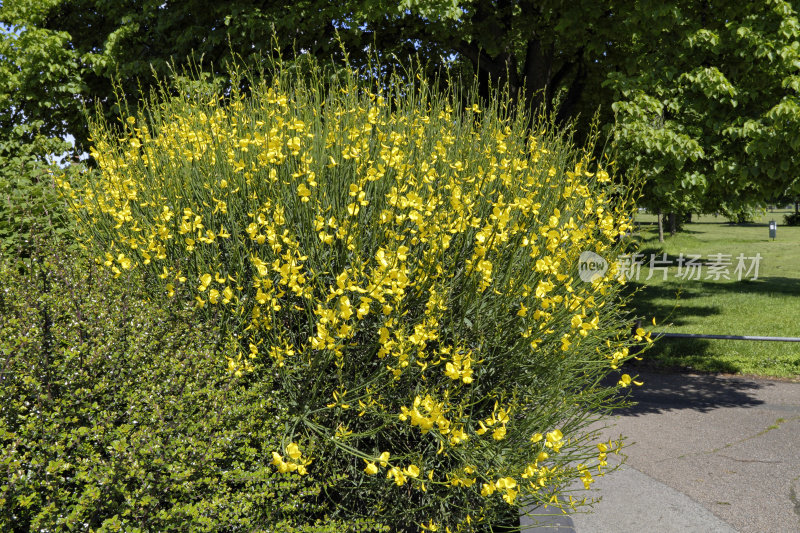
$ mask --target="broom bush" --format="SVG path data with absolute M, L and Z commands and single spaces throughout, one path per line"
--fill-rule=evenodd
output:
M 474 91 L 457 84 L 428 83 L 412 69 L 403 77 L 342 69 L 332 72 L 302 59 L 298 65 L 273 61 L 264 72 L 240 74 L 233 68 L 230 88 L 222 90 L 177 77 L 114 125 L 97 118 L 91 128 L 98 171 L 56 180 L 81 223 L 83 242 L 114 276 L 137 270 L 152 288 L 193 308 L 196 321 L 218 320 L 237 349 L 220 362 L 243 380 L 269 375 L 285 419 L 280 444 L 270 451 L 276 472 L 336 481 L 321 491 L 331 518 L 375 517 L 391 531 L 474 531 L 495 529 L 510 506 L 537 503 L 572 511 L 587 500 L 565 488 L 578 478 L 587 486 L 606 471 L 606 453 L 619 450 L 620 442 L 599 443 L 586 427 L 620 403 L 618 389 L 630 385 L 630 376 L 622 375 L 616 388 L 600 382 L 628 358 L 630 324 L 623 306 L 618 256 L 624 252 L 620 237 L 630 229 L 631 197 L 613 180 L 612 163 L 592 157 L 593 146 L 578 148 L 551 122 L 514 106 L 508 95 L 499 91 L 491 102 L 481 103 Z M 578 276 L 582 252 L 597 253 L 609 266 L 585 281 Z

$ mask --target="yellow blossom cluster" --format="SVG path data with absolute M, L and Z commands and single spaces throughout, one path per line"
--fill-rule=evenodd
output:
M 541 122 L 474 104 L 465 107 L 454 97 L 425 91 L 365 85 L 352 73 L 345 82 L 328 88 L 280 75 L 251 85 L 250 93 L 163 95 L 117 127 L 100 122 L 92 128 L 98 170 L 73 181 L 57 180 L 98 252 L 98 261 L 118 276 L 127 271 L 140 272 L 165 294 L 195 306 L 199 316 L 221 317 L 234 333 L 238 350 L 226 355 L 230 371 L 240 377 L 257 367 L 273 368 L 297 417 L 288 424 L 367 461 L 362 473 L 373 477 L 382 467 L 394 487 L 416 480 L 423 491 L 475 491 L 488 498 L 496 492 L 510 505 L 569 475 L 590 484 L 588 470 L 561 458 L 560 450 L 572 442 L 553 426 L 568 427 L 577 444 L 581 413 L 604 398 L 591 377 L 618 367 L 630 356 L 617 301 L 621 284 L 620 240 L 630 229 L 630 202 L 613 186 L 613 162 L 595 159 L 591 150 L 575 150 Z M 280 472 L 307 473 L 311 464 L 294 441 L 281 453 L 273 451 L 273 463 Z M 607 258 L 608 270 L 586 282 L 578 276 L 579 255 L 585 250 Z M 404 466 L 390 464 L 388 450 L 373 460 L 358 447 L 392 447 Z M 496 462 L 534 434 L 531 444 L 506 465 Z M 625 374 L 618 385 L 637 383 Z M 423 529 L 437 530 L 429 520 Z
M 297 444 L 293 442 L 286 446 L 286 453 L 289 460 L 285 460 L 282 455 L 276 452 L 272 451 L 272 464 L 276 466 L 277 470 L 282 473 L 295 472 L 304 476 L 307 472 L 306 467 L 311 463 L 311 459 L 307 458 L 303 458 L 302 452 Z

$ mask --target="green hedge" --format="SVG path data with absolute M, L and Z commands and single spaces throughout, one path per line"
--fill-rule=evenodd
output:
M 36 252 L 27 262 L 1 262 L 0 266 L 0 531 L 333 531 L 357 530 L 363 523 L 341 523 L 326 518 L 323 490 L 337 480 L 278 474 L 271 465 L 271 450 L 280 445 L 287 418 L 269 374 L 253 374 L 244 379 L 234 377 L 218 362 L 230 348 L 214 324 L 196 320 L 189 312 L 143 297 L 137 290 L 137 280 L 130 275 L 123 285 L 79 256 L 52 252 Z
M 57 138 L 48 138 L 30 131 L 31 125 L 20 125 L 0 136 L 0 259 L 30 254 L 32 237 L 46 231 L 68 240 L 73 229 L 70 217 L 66 216 L 65 203 L 54 186 L 53 173 L 57 166 L 48 162 L 52 155 L 62 153 L 69 149 L 69 145 Z M 72 175 L 85 167 L 81 164 L 58 170 L 66 175 Z

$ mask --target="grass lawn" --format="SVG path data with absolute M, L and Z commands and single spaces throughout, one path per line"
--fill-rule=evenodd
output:
M 783 227 L 783 216 L 791 211 L 778 210 L 762 215 L 754 224 L 730 225 L 724 218 L 707 215 L 697 217 L 673 238 L 666 234 L 664 243 L 658 243 L 656 216 L 644 214 L 637 215 L 639 250 L 648 264 L 652 253 L 660 260 L 665 252 L 674 264 L 681 254 L 701 254 L 700 280 L 678 278 L 678 266 L 669 267 L 664 281 L 664 269 L 641 268 L 638 281 L 632 280 L 631 287 L 637 291 L 633 304 L 638 315 L 656 319 L 657 325 L 650 330 L 684 333 L 800 337 L 800 227 Z M 658 367 L 800 379 L 800 343 L 727 340 L 665 339 L 644 354 L 646 364 Z M 724 254 L 731 256 L 730 280 L 709 278 L 709 255 Z M 757 280 L 752 273 L 739 282 L 734 272 L 740 252 L 746 257 L 761 256 Z M 778 224 L 776 241 L 769 240 L 768 220 L 775 220 Z

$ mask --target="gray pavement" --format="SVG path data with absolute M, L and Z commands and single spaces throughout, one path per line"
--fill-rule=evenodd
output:
M 800 533 L 800 383 L 739 377 L 682 374 L 678 375 L 641 373 L 645 385 L 635 391 L 636 406 L 620 412 L 608 421 L 612 426 L 603 430 L 605 438 L 625 435 L 627 459 L 617 471 L 597 480 L 593 487 L 597 492 L 587 494 L 603 498 L 590 512 L 566 516 L 537 517 L 538 527 L 530 516 L 521 518 L 528 531 L 590 533 L 689 532 L 777 532 Z

